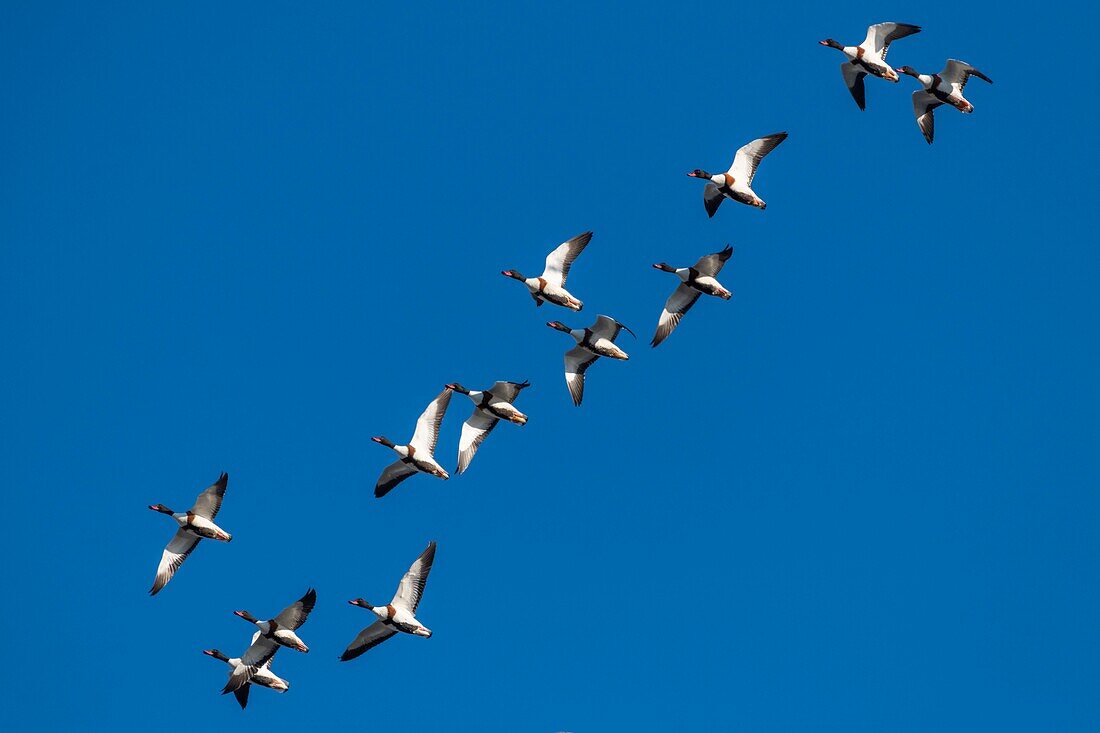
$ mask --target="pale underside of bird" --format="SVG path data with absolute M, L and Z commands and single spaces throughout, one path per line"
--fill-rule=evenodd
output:
M 289 690 L 289 683 L 271 670 L 271 659 L 262 665 L 244 682 L 236 686 L 233 693 L 242 710 L 247 706 L 249 691 L 252 685 L 259 685 L 281 693 Z M 230 667 L 229 676 L 231 681 L 235 675 L 244 674 L 245 668 L 240 658 L 228 658 L 217 649 L 204 650 L 204 654 L 225 662 Z M 251 639 L 254 644 L 260 635 L 260 631 L 256 631 Z
M 713 217 L 724 199 L 728 199 L 764 210 L 767 205 L 756 193 L 751 186 L 761 161 L 767 155 L 788 137 L 787 132 L 779 132 L 752 141 L 739 148 L 729 169 L 726 173 L 712 174 L 699 168 L 686 174 L 691 177 L 707 180 L 704 190 L 704 204 L 708 217 Z
M 864 111 L 866 104 L 864 79 L 868 74 L 892 82 L 898 82 L 898 73 L 885 61 L 892 43 L 900 39 L 920 32 L 921 28 L 916 25 L 892 22 L 885 22 L 872 25 L 868 28 L 865 40 L 857 46 L 844 46 L 831 38 L 818 42 L 822 45 L 838 49 L 848 58 L 840 66 L 844 81 L 858 107 Z
M 527 381 L 521 383 L 505 381 L 498 381 L 486 391 L 471 391 L 456 383 L 446 385 L 448 389 L 464 393 L 474 402 L 475 407 L 469 418 L 463 423 L 458 450 L 458 463 L 455 474 L 461 474 L 466 470 L 480 446 L 500 421 L 505 420 L 522 426 L 528 422 L 527 416 L 514 407 L 513 403 L 521 391 L 530 385 Z
M 448 479 L 449 475 L 433 456 L 438 440 L 441 423 L 450 401 L 452 393 L 451 389 L 444 389 L 427 407 L 418 419 L 413 436 L 408 445 L 397 445 L 382 435 L 371 439 L 395 451 L 400 458 L 385 468 L 376 483 L 374 496 L 381 498 L 404 480 L 419 472 L 435 476 L 444 480 Z
M 302 597 L 282 610 L 277 616 L 266 621 L 259 620 L 246 611 L 237 610 L 234 614 L 254 624 L 260 631 L 252 637 L 252 642 L 240 659 L 240 665 L 230 677 L 222 693 L 234 692 L 246 683 L 266 664 L 270 662 L 280 648 L 285 646 L 303 652 L 308 652 L 309 648 L 295 633 L 306 621 L 316 602 L 316 592 L 311 587 Z
M 991 79 L 969 63 L 955 59 L 949 59 L 940 74 L 921 74 L 911 67 L 899 67 L 898 71 L 914 77 L 922 84 L 923 89 L 913 93 L 912 98 L 914 113 L 919 128 L 928 144 L 932 144 L 934 135 L 934 110 L 944 104 L 954 107 L 966 115 L 974 111 L 974 105 L 962 95 L 969 79 L 973 76 L 992 84 Z
M 429 638 L 433 633 L 419 621 L 415 615 L 434 561 L 437 544 L 432 540 L 402 577 L 397 590 L 390 603 L 385 606 L 373 606 L 361 598 L 350 600 L 349 604 L 370 610 L 378 619 L 361 631 L 342 653 L 340 660 L 347 661 L 354 659 L 400 632 L 422 637 Z
M 156 595 L 170 580 L 197 546 L 201 539 L 210 539 L 227 542 L 231 541 L 232 537 L 229 533 L 217 526 L 213 521 L 219 512 L 227 485 L 228 473 L 222 473 L 217 481 L 200 493 L 191 509 L 184 513 L 175 513 L 163 504 L 150 505 L 149 509 L 172 516 L 179 528 L 164 550 L 157 571 L 154 583 L 149 591 L 150 595 Z
M 679 324 L 683 317 L 703 294 L 729 300 L 733 295 L 716 278 L 727 260 L 732 256 L 733 249 L 730 245 L 720 252 L 707 255 L 699 259 L 693 267 L 675 268 L 665 263 L 659 263 L 652 266 L 657 269 L 676 274 L 681 282 L 667 300 L 662 311 L 651 345 L 655 347 L 665 340 Z
M 524 282 L 537 306 L 541 306 L 545 301 L 579 312 L 583 307 L 582 301 L 571 294 L 565 287 L 572 264 L 592 239 L 592 232 L 585 232 L 562 243 L 547 256 L 543 273 L 537 277 L 526 277 L 516 270 L 505 270 L 500 274 Z
M 629 359 L 628 354 L 615 344 L 615 340 L 623 328 L 634 337 L 630 329 L 615 319 L 605 315 L 599 315 L 596 321 L 591 327 L 583 329 L 572 329 L 557 321 L 548 322 L 547 326 L 570 334 L 578 344 L 566 352 L 564 357 L 565 377 L 569 391 L 575 405 L 580 406 L 584 396 L 585 376 L 587 369 L 601 357 L 606 357 L 624 361 Z

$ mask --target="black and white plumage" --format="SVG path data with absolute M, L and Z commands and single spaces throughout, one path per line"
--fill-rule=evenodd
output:
M 584 250 L 592 238 L 592 232 L 585 232 L 562 243 L 546 257 L 544 270 L 541 276 L 528 278 L 516 270 L 503 270 L 502 275 L 524 282 L 538 307 L 545 302 L 550 302 L 579 312 L 583 307 L 583 303 L 564 288 L 573 262 Z
M 719 252 L 704 256 L 692 267 L 682 268 L 675 268 L 665 263 L 653 264 L 654 268 L 673 273 L 679 277 L 681 282 L 673 293 L 667 300 L 660 316 L 658 325 L 651 344 L 654 348 L 667 338 L 702 294 L 706 294 L 727 300 L 732 297 L 732 293 L 719 283 L 716 277 L 728 259 L 732 256 L 733 249 L 730 245 Z
M 596 321 L 591 327 L 583 329 L 571 329 L 557 321 L 548 322 L 547 326 L 571 335 L 578 344 L 566 352 L 564 357 L 565 377 L 569 391 L 575 405 L 580 406 L 584 395 L 585 374 L 588 368 L 601 356 L 625 361 L 629 359 L 629 355 L 614 343 L 621 330 L 625 329 L 633 336 L 633 332 L 623 324 L 609 316 L 599 315 Z
M 231 680 L 236 676 L 239 680 L 242 676 L 247 680 L 238 684 L 234 682 L 235 689 L 233 691 L 236 699 L 243 710 L 247 705 L 250 687 L 254 684 L 269 688 L 281 693 L 289 690 L 289 682 L 272 672 L 270 659 L 262 665 L 251 676 L 247 676 L 246 669 L 240 658 L 229 658 L 217 649 L 202 651 L 207 655 L 224 662 L 230 667 L 229 676 Z M 260 633 L 258 630 L 253 637 L 253 642 L 255 642 Z
M 397 445 L 382 435 L 371 439 L 393 450 L 398 454 L 399 459 L 385 468 L 376 483 L 374 496 L 381 498 L 405 479 L 419 472 L 427 473 L 446 481 L 450 476 L 434 458 L 434 452 L 438 441 L 440 426 L 450 401 L 452 393 L 450 389 L 444 389 L 427 407 L 418 419 L 413 436 L 408 445 Z
M 877 23 L 869 27 L 864 41 L 857 46 L 845 46 L 830 38 L 819 42 L 822 45 L 838 49 L 849 59 L 842 63 L 840 67 L 846 85 L 859 108 L 864 111 L 866 105 L 864 79 L 869 74 L 896 83 L 899 78 L 898 73 L 885 62 L 891 43 L 900 39 L 920 32 L 921 28 L 915 25 L 893 22 Z
M 252 637 L 252 643 L 240 658 L 240 666 L 234 671 L 222 692 L 234 692 L 246 683 L 267 663 L 272 659 L 280 647 L 288 647 L 307 654 L 310 648 L 295 633 L 307 620 L 316 603 L 316 591 L 310 587 L 302 597 L 285 608 L 274 618 L 264 621 L 259 620 L 247 611 L 242 610 L 234 611 L 234 614 L 256 626 L 260 632 Z
M 521 383 L 505 381 L 499 381 L 487 390 L 468 390 L 457 382 L 446 385 L 448 389 L 465 394 L 474 402 L 474 409 L 471 415 L 463 424 L 459 444 L 456 474 L 462 474 L 469 465 L 481 444 L 495 427 L 499 421 L 503 419 L 521 426 L 527 423 L 528 417 L 513 406 L 513 402 L 522 390 L 531 385 L 526 381 Z
M 220 509 L 227 486 L 228 474 L 223 472 L 216 482 L 201 492 L 190 510 L 182 513 L 176 513 L 162 504 L 149 505 L 149 509 L 172 516 L 178 525 L 177 531 L 164 550 L 157 571 L 154 583 L 149 591 L 150 595 L 156 595 L 172 578 L 176 572 L 202 539 L 210 539 L 226 542 L 232 541 L 232 536 L 213 522 Z
M 967 63 L 956 59 L 949 59 L 940 74 L 922 74 L 908 66 L 899 67 L 896 71 L 916 78 L 924 88 L 913 93 L 912 98 L 914 113 L 918 126 L 928 144 L 932 144 L 934 136 L 934 110 L 941 105 L 947 104 L 966 114 L 973 112 L 974 106 L 962 94 L 970 77 L 974 76 L 992 84 L 992 80 L 978 69 Z
M 704 190 L 704 204 L 709 218 L 713 217 L 723 200 L 727 198 L 763 210 L 768 205 L 750 188 L 761 160 L 789 136 L 785 131 L 756 139 L 739 148 L 727 173 L 713 174 L 699 168 L 687 173 L 688 176 L 707 180 Z
M 433 540 L 412 564 L 401 580 L 393 599 L 385 606 L 373 606 L 360 597 L 348 602 L 353 605 L 370 610 L 379 618 L 362 630 L 348 646 L 340 657 L 341 662 L 356 658 L 399 632 L 430 638 L 432 632 L 417 619 L 415 615 L 434 561 L 437 544 Z

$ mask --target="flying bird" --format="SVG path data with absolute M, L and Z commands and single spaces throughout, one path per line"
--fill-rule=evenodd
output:
M 583 303 L 564 288 L 573 261 L 581 254 L 592 238 L 592 232 L 585 232 L 566 241 L 553 250 L 546 258 L 544 271 L 540 277 L 527 278 L 515 270 L 502 270 L 502 275 L 524 282 L 538 307 L 547 301 L 578 312 L 583 308 Z
M 262 667 L 272 659 L 280 647 L 288 647 L 307 654 L 310 649 L 295 632 L 305 623 L 316 602 L 316 592 L 311 587 L 302 597 L 284 609 L 274 618 L 261 622 L 246 610 L 233 611 L 235 615 L 255 625 L 259 632 L 253 636 L 251 644 L 240 658 L 240 664 L 231 675 L 222 693 L 235 692 L 252 679 Z
M 175 534 L 164 550 L 159 564 L 154 583 L 149 592 L 151 596 L 155 595 L 170 581 L 176 572 L 202 539 L 210 539 L 227 542 L 231 542 L 231 535 L 212 522 L 220 509 L 228 480 L 228 474 L 223 472 L 217 481 L 200 493 L 195 503 L 190 510 L 184 513 L 175 513 L 163 504 L 149 505 L 149 509 L 172 516 L 179 526 Z
M 765 210 L 767 204 L 752 190 L 751 185 L 761 160 L 789 136 L 785 131 L 757 139 L 741 147 L 736 153 L 732 165 L 726 173 L 711 174 L 700 168 L 686 174 L 689 176 L 708 180 L 704 190 L 704 203 L 708 216 L 712 218 L 725 198 Z
M 522 390 L 530 385 L 527 381 L 520 383 L 504 381 L 498 381 L 488 390 L 480 391 L 467 389 L 457 382 L 446 385 L 448 389 L 467 395 L 475 405 L 472 415 L 463 423 L 459 445 L 457 474 L 463 473 L 470 463 L 479 447 L 501 419 L 523 426 L 529 419 L 512 404 Z
M 423 625 L 415 616 L 435 557 L 436 543 L 431 541 L 402 578 L 393 599 L 386 606 L 373 606 L 360 597 L 348 603 L 371 611 L 379 618 L 359 633 L 340 656 L 340 661 L 348 661 L 355 658 L 400 632 L 428 638 L 432 637 L 432 631 Z
M 918 125 L 928 144 L 932 144 L 934 133 L 934 110 L 945 103 L 967 114 L 973 112 L 974 106 L 963 95 L 963 91 L 970 77 L 975 76 L 991 84 L 992 80 L 976 68 L 965 62 L 950 58 L 941 72 L 933 75 L 921 74 L 911 67 L 907 66 L 898 67 L 897 71 L 916 78 L 924 88 L 913 93 L 912 97 L 914 112 Z
M 275 690 L 281 693 L 289 690 L 289 683 L 272 672 L 269 659 L 249 679 L 234 690 L 234 694 L 241 708 L 243 709 L 247 706 L 249 691 L 252 683 Z M 203 650 L 204 654 L 225 662 L 230 668 L 229 677 L 245 674 L 246 669 L 239 658 L 228 658 L 220 651 L 216 649 Z M 253 635 L 253 643 L 259 635 L 259 630 Z
M 891 22 L 886 22 L 869 26 L 864 42 L 857 46 L 845 46 L 830 38 L 820 41 L 820 45 L 831 47 L 840 50 L 849 59 L 840 66 L 845 83 L 861 111 L 865 109 L 865 96 L 864 77 L 868 74 L 896 83 L 899 79 L 898 73 L 885 62 L 891 42 L 920 32 L 921 28 L 915 25 Z
M 702 293 L 728 300 L 732 297 L 732 293 L 719 283 L 716 277 L 732 254 L 734 249 L 729 245 L 720 252 L 707 255 L 699 259 L 693 267 L 675 268 L 665 263 L 654 264 L 653 268 L 676 274 L 681 282 L 665 303 L 651 345 L 655 347 L 668 337 L 677 326 L 683 317 L 699 298 Z
M 591 327 L 583 329 L 571 329 L 558 321 L 547 322 L 547 326 L 571 335 L 578 344 L 565 353 L 564 361 L 566 382 L 575 405 L 580 406 L 583 398 L 585 377 L 585 372 L 601 356 L 625 361 L 629 359 L 629 355 L 613 342 L 624 327 L 633 337 L 634 333 L 628 327 L 614 319 L 604 315 L 599 315 L 596 321 Z
M 440 426 L 452 395 L 451 389 L 444 389 L 427 407 L 418 419 L 413 436 L 408 445 L 397 445 L 383 436 L 373 437 L 372 440 L 395 451 L 401 458 L 385 468 L 376 483 L 375 496 L 379 499 L 411 475 L 420 472 L 427 473 L 447 481 L 449 475 L 435 459 L 433 455 L 437 444 Z

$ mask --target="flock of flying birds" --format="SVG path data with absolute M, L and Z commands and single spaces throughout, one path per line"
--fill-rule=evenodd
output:
M 399 457 L 383 470 L 375 486 L 375 497 L 382 497 L 410 476 L 421 472 L 446 480 L 450 476 L 434 456 L 443 417 L 454 392 L 465 394 L 473 402 L 473 411 L 463 424 L 459 443 L 456 474 L 464 473 L 483 441 L 502 419 L 521 427 L 529 420 L 513 403 L 529 382 L 498 381 L 487 390 L 469 390 L 457 382 L 448 384 L 419 417 L 412 437 L 407 444 L 397 444 L 382 435 L 371 440 L 392 449 Z M 868 74 L 897 83 L 900 72 L 915 77 L 924 88 L 912 94 L 919 129 L 930 144 L 933 137 L 933 110 L 946 103 L 967 114 L 974 106 L 961 95 L 970 76 L 992 81 L 969 64 L 951 58 L 939 74 L 923 75 L 906 65 L 893 70 L 885 61 L 891 42 L 921 32 L 918 26 L 889 22 L 869 26 L 866 38 L 859 46 L 845 46 L 830 38 L 819 43 L 842 51 L 848 59 L 840 65 L 845 82 L 861 110 L 865 108 L 864 79 Z M 246 706 L 250 687 L 254 684 L 284 692 L 290 685 L 271 670 L 271 661 L 282 646 L 304 653 L 310 650 L 296 632 L 305 623 L 317 600 L 312 587 L 299 599 L 268 620 L 260 620 L 244 609 L 233 613 L 256 627 L 248 647 L 239 657 L 228 657 L 215 648 L 203 652 L 229 665 L 228 681 L 221 692 L 233 692 L 242 708 Z M 349 661 L 400 632 L 429 639 L 433 633 L 415 617 L 436 552 L 436 542 L 430 542 L 401 579 L 395 594 L 388 604 L 377 607 L 358 597 L 348 603 L 372 612 L 376 619 L 355 636 L 339 659 Z M 179 527 L 163 553 L 150 594 L 159 593 L 202 539 L 230 542 L 233 536 L 214 523 L 227 487 L 228 475 L 223 472 L 218 480 L 202 492 L 188 512 L 175 512 L 160 503 L 148 508 L 171 516 Z M 729 301 L 732 294 L 716 278 L 734 251 L 729 245 L 721 251 L 701 257 L 692 267 L 677 267 L 661 262 L 652 267 L 676 275 L 679 283 L 662 310 L 651 344 L 654 348 L 665 341 L 702 294 Z M 699 168 L 686 175 L 706 180 L 703 198 L 707 215 L 712 218 L 725 198 L 764 210 L 767 204 L 750 188 L 761 160 L 787 138 L 787 132 L 758 138 L 738 149 L 728 171 L 713 175 Z M 545 325 L 570 335 L 576 344 L 564 354 L 565 380 L 574 405 L 582 405 L 586 371 L 601 357 L 625 361 L 630 357 L 615 341 L 626 325 L 608 316 L 600 314 L 588 328 L 572 328 L 555 319 Z M 501 273 L 524 284 L 537 307 L 547 302 L 574 311 L 581 311 L 584 303 L 565 288 L 571 266 L 591 241 L 592 233 L 588 231 L 560 244 L 546 258 L 542 274 L 529 278 L 512 269 Z

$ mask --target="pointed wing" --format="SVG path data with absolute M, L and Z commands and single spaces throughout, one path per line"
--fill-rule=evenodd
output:
M 197 546 L 200 538 L 185 531 L 181 528 L 175 534 L 163 552 L 158 568 L 154 583 L 149 592 L 150 595 L 155 595 L 168 583 L 185 560 Z
M 234 691 L 234 695 L 242 709 L 246 708 L 248 700 L 249 692 L 251 685 L 246 683 Z
M 860 46 L 867 52 L 878 54 L 883 61 L 885 61 L 891 42 L 920 32 L 922 27 L 909 24 L 889 22 L 872 25 L 868 28 L 868 32 L 864 41 Z
M 412 564 L 401 580 L 396 593 L 391 603 L 395 606 L 403 607 L 415 614 L 434 561 L 436 550 L 436 545 L 435 541 L 430 541 L 425 549 Z
M 961 94 L 971 76 L 975 76 L 982 79 L 988 83 L 992 83 L 992 80 L 974 67 L 966 62 L 954 59 L 949 59 L 944 68 L 939 75 L 942 80 L 950 84 L 954 87 L 956 92 Z
M 913 107 L 917 123 L 928 144 L 932 144 L 934 133 L 934 118 L 933 111 L 942 104 L 931 94 L 924 90 L 920 90 L 912 94 Z
M 398 633 L 393 626 L 378 620 L 361 631 L 347 647 L 340 657 L 340 661 L 348 661 L 357 657 Z
M 452 393 L 450 389 L 444 389 L 427 407 L 418 419 L 413 437 L 410 443 L 419 451 L 425 451 L 429 454 L 433 454 L 437 444 L 441 423 L 450 401 Z
M 375 494 L 376 498 L 380 498 L 386 494 L 400 483 L 417 472 L 416 468 L 400 460 L 390 464 L 384 469 L 377 482 L 375 488 Z
M 651 344 L 654 348 L 669 336 L 677 326 L 684 315 L 695 303 L 700 297 L 700 293 L 684 284 L 680 284 L 668 299 L 662 311 L 656 331 Z
M 857 105 L 861 110 L 865 110 L 865 91 L 864 78 L 866 74 L 859 66 L 851 62 L 845 61 L 840 66 L 845 83 Z
M 529 380 L 522 383 L 518 383 L 505 381 L 497 381 L 488 391 L 493 395 L 499 399 L 512 403 L 516 398 L 521 390 L 530 386 Z
M 704 202 L 708 217 L 713 217 L 725 197 L 720 191 L 718 186 L 712 182 L 708 182 L 704 189 Z
M 548 283 L 559 286 L 564 286 L 566 282 L 572 263 L 588 244 L 592 237 L 592 232 L 585 232 L 561 244 L 547 256 L 543 276 Z
M 616 339 L 621 330 L 624 329 L 633 336 L 637 337 L 628 327 L 614 319 L 605 315 L 598 315 L 597 320 L 591 328 L 593 335 L 599 338 L 606 338 L 612 341 Z
M 726 262 L 732 257 L 733 250 L 732 246 L 727 245 L 721 252 L 710 254 L 700 258 L 694 266 L 700 275 L 714 277 L 720 272 Z
M 278 650 L 278 643 L 262 636 L 257 632 L 253 637 L 252 643 L 242 656 L 240 665 L 231 673 L 226 685 L 221 693 L 235 692 L 248 683 L 252 676 L 265 664 L 269 662 Z
M 583 399 L 584 385 L 584 376 L 586 369 L 600 357 L 582 348 L 578 345 L 565 353 L 565 376 L 570 393 L 575 405 L 579 407 Z
M 296 630 L 305 623 L 316 602 L 316 592 L 311 587 L 300 599 L 287 607 L 274 618 L 275 622 L 281 627 Z
M 456 473 L 460 474 L 464 472 L 470 463 L 481 444 L 500 420 L 487 416 L 479 410 L 475 409 L 470 417 L 463 423 L 458 451 L 458 462 Z
M 191 510 L 195 514 L 210 520 L 214 519 L 221 507 L 223 497 L 227 486 L 228 474 L 223 472 L 217 481 L 201 492 Z
M 759 164 L 762 159 L 788 137 L 787 132 L 780 132 L 757 139 L 743 146 L 736 152 L 734 160 L 729 170 L 729 174 L 733 176 L 735 180 L 743 182 L 747 186 L 751 184 Z

